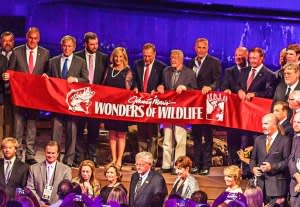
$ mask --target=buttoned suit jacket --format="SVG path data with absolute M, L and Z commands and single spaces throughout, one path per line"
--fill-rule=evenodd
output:
M 14 48 L 12 55 L 10 57 L 8 65 L 8 69 L 12 69 L 16 71 L 29 73 L 28 62 L 27 63 L 26 52 L 26 45 L 24 44 Z M 41 75 L 42 74 L 46 72 L 47 72 L 49 60 L 50 55 L 48 50 L 40 46 L 38 46 L 37 51 L 37 56 L 36 61 L 34 67 L 33 74 Z
M 72 76 L 77 78 L 79 82 L 87 83 L 89 82 L 88 77 L 88 73 L 87 66 L 85 60 L 78 56 L 74 55 L 73 56 L 72 61 L 71 63 L 68 71 L 67 76 L 68 77 Z M 61 62 L 60 64 L 61 59 L 61 55 L 57 56 L 56 56 L 50 59 L 49 64 L 49 69 L 48 74 L 51 78 L 52 77 L 62 78 L 61 69 Z
M 162 84 L 162 77 L 164 68 L 167 66 L 166 64 L 160 61 L 155 59 L 153 63 L 150 75 L 148 80 L 147 91 L 149 94 L 152 90 L 156 90 L 157 86 L 161 84 Z M 139 91 L 143 91 L 143 86 L 144 78 L 143 80 L 144 73 L 145 63 L 143 59 L 140 59 L 135 62 L 134 72 L 134 76 L 135 84 Z
M 106 68 L 108 67 L 109 61 L 108 55 L 103 53 L 99 51 L 97 51 L 96 54 L 95 67 L 93 80 L 93 84 L 101 84 L 103 81 L 105 73 Z M 87 61 L 86 58 L 86 51 L 84 50 L 82 50 L 77 52 L 74 54 L 82 58 Z
M 154 171 L 150 171 L 147 178 L 146 179 L 139 190 L 135 196 L 135 191 L 137 183 L 139 178 L 139 174 L 137 172 L 132 175 L 130 184 L 129 195 L 129 206 L 132 207 L 151 207 L 151 203 L 153 199 L 157 200 L 158 197 L 159 203 L 155 206 L 159 207 L 163 206 L 164 199 L 168 192 L 167 189 L 165 181 L 162 175 Z
M 230 89 L 233 93 L 237 93 L 238 86 L 237 83 L 238 83 L 237 80 L 239 80 L 242 68 L 240 71 L 237 66 L 238 65 L 235 65 L 229 68 L 225 69 L 225 72 L 223 81 L 221 85 L 221 90 L 223 91 L 227 89 Z
M 289 100 L 285 99 L 285 95 L 287 91 L 288 86 L 287 85 L 284 81 L 282 82 L 280 82 L 278 86 L 276 88 L 273 98 L 272 107 L 276 101 L 283 101 L 287 102 Z M 300 81 L 299 81 L 294 90 L 300 90 Z
M 185 180 L 183 186 L 182 193 L 183 194 L 179 195 L 185 199 L 191 198 L 191 196 L 194 192 L 199 190 L 199 187 L 198 182 L 195 178 L 194 176 L 190 175 L 188 175 Z M 173 189 L 176 183 L 177 183 L 180 178 L 177 178 L 174 183 L 173 185 Z
M 289 158 L 288 167 L 289 167 L 289 171 L 291 176 L 290 189 L 290 195 L 293 196 L 299 196 L 299 193 L 294 190 L 297 183 L 296 179 L 294 178 L 294 174 L 300 171 L 297 167 L 297 162 L 298 158 L 300 161 L 300 138 L 299 136 L 295 136 L 293 139 L 292 148 Z
M 254 167 L 260 166 L 263 162 L 269 162 L 271 165 L 271 171 L 265 173 L 261 176 L 257 177 L 257 185 L 264 189 L 265 186 L 265 191 L 267 196 L 285 196 L 288 191 L 289 178 L 288 167 L 288 161 L 291 150 L 291 141 L 289 137 L 282 135 L 278 134 L 274 140 L 268 153 L 266 151 L 266 135 L 261 135 L 256 138 L 251 158 L 250 163 L 250 167 L 251 171 Z
M 263 66 L 260 71 L 256 75 L 250 86 L 248 90 L 247 89 L 247 82 L 249 74 L 251 70 L 251 67 L 244 68 L 241 72 L 240 78 L 238 81 L 238 86 L 237 91 L 241 89 L 247 93 L 252 92 L 254 92 L 256 97 L 271 98 L 272 98 L 275 90 L 276 81 L 276 77 L 274 73 L 269 69 L 267 67 Z
M 221 64 L 220 62 L 217 58 L 212 56 L 208 54 L 205 59 L 201 66 L 200 70 L 196 78 L 197 82 L 197 88 L 201 90 L 203 87 L 204 86 L 208 86 L 212 88 L 212 90 L 216 90 L 219 86 L 220 87 L 221 68 Z M 188 67 L 188 68 L 193 69 L 193 68 L 195 65 L 195 58 L 194 58 L 189 62 Z
M 183 66 L 182 70 L 176 83 L 175 84 L 174 89 L 176 89 L 179 85 L 183 85 L 187 87 L 189 89 L 196 89 L 197 87 L 196 77 L 195 72 L 184 66 Z M 165 90 L 171 90 L 172 88 L 172 81 L 173 71 L 175 70 L 173 67 L 169 66 L 170 67 L 166 67 L 163 71 L 163 80 L 162 82 L 165 88 Z
M 47 183 L 46 178 L 46 161 L 43 161 L 45 162 L 35 164 L 31 166 L 30 167 L 29 174 L 27 182 L 27 188 L 29 188 L 35 195 L 41 205 L 45 204 L 45 203 L 42 199 L 43 192 L 45 187 Z M 53 179 L 53 189 L 49 203 L 52 204 L 56 202 L 59 198 L 57 194 L 58 185 L 62 180 L 67 179 L 71 181 L 72 177 L 71 170 L 71 168 L 57 161 L 56 169 L 55 171 L 55 175 Z
M 17 158 L 16 158 L 12 167 L 11 175 L 10 176 L 7 184 L 5 184 L 5 180 L 4 163 L 4 159 L 0 159 L 0 187 L 5 190 L 5 191 L 9 197 L 9 199 L 14 199 L 15 197 L 15 192 L 16 188 L 24 188 L 26 185 L 29 169 L 28 165 L 24 163 Z

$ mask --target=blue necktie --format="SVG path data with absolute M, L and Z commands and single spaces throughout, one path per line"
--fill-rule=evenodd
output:
M 62 73 L 62 77 L 63 79 L 67 79 L 68 69 L 67 64 L 68 58 L 66 58 L 63 65 Z

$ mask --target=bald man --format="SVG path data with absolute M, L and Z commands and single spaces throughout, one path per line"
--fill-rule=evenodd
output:
M 286 198 L 288 190 L 289 181 L 288 164 L 288 158 L 290 154 L 291 146 L 291 140 L 287 136 L 281 135 L 281 133 L 278 129 L 279 122 L 275 115 L 271 113 L 264 115 L 262 121 L 263 135 L 261 135 L 256 138 L 250 162 L 250 168 L 255 176 L 256 180 L 256 184 L 263 190 L 265 204 L 275 201 L 279 198 Z

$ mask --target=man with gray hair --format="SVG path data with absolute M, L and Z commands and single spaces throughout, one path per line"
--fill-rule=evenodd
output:
M 300 112 L 300 90 L 296 90 L 292 92 L 289 96 L 288 100 L 289 108 L 293 111 L 293 115 L 294 114 L 298 112 Z M 293 119 L 293 118 L 292 116 L 291 123 Z
M 183 65 L 184 57 L 184 53 L 180 50 L 172 50 L 171 53 L 170 59 L 171 66 L 165 68 L 163 72 L 163 84 L 159 85 L 157 89 L 159 93 L 164 93 L 165 90 L 175 90 L 179 94 L 180 94 L 189 89 L 193 89 L 197 88 L 196 77 L 195 72 L 189 69 Z M 186 155 L 186 143 L 187 133 L 184 125 L 164 124 L 164 131 L 163 154 L 163 160 L 162 167 L 161 171 L 164 173 L 172 171 L 174 161 L 180 156 Z M 175 139 L 176 141 L 176 147 L 175 144 Z
M 129 194 L 129 207 L 148 207 L 153 206 L 155 200 L 155 206 L 159 207 L 163 206 L 163 202 L 165 197 L 168 193 L 165 181 L 162 175 L 157 172 L 153 171 L 151 168 L 153 164 L 153 157 L 151 153 L 146 151 L 136 154 L 135 160 L 135 164 L 137 172 L 134 173 L 131 178 Z

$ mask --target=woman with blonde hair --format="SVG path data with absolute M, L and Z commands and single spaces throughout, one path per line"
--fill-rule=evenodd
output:
M 108 203 L 109 198 L 111 193 L 113 192 L 115 188 L 121 189 L 125 194 L 127 197 L 127 191 L 126 189 L 121 182 L 121 177 L 122 177 L 121 173 L 117 167 L 113 164 L 111 164 L 106 167 L 104 174 L 108 183 L 108 184 L 101 189 L 101 191 L 100 195 L 102 198 L 104 203 Z M 115 191 L 113 196 L 112 194 L 110 200 L 116 199 L 114 197 L 116 196 L 115 193 L 118 193 L 116 192 Z
M 212 207 L 217 207 L 219 204 L 224 203 L 228 204 L 232 201 L 238 201 L 246 205 L 247 202 L 242 190 L 240 186 L 241 176 L 241 170 L 238 166 L 232 165 L 227 167 L 224 170 L 224 180 L 227 187 L 223 193 L 219 195 L 212 205 Z
M 133 74 L 128 64 L 128 58 L 127 53 L 125 48 L 121 47 L 116 47 L 113 51 L 111 55 L 110 60 L 112 64 L 107 68 L 106 73 L 103 84 L 107 86 L 126 89 L 130 90 L 133 89 Z M 111 164 L 115 164 L 117 168 L 121 169 L 122 163 L 122 159 L 125 148 L 126 142 L 126 134 L 128 130 L 128 123 L 123 121 L 107 120 L 105 123 L 105 129 L 109 130 L 109 135 L 110 145 L 112 156 L 112 160 Z
M 79 167 L 78 174 L 78 176 L 72 179 L 72 182 L 77 183 L 80 185 L 82 193 L 87 195 L 91 198 L 94 198 L 100 195 L 100 185 L 96 178 L 95 177 L 95 165 L 93 161 L 89 160 L 86 160 L 82 161 Z

